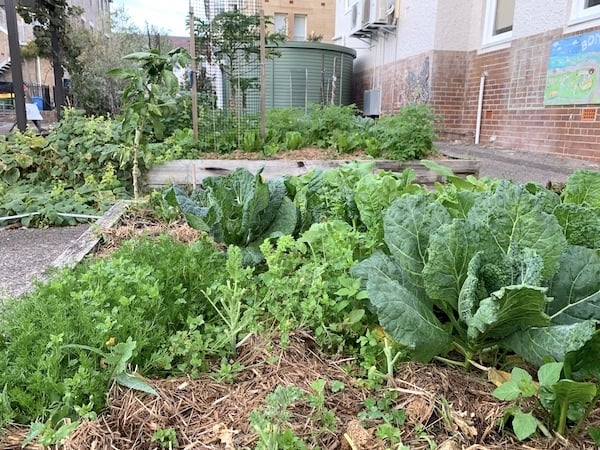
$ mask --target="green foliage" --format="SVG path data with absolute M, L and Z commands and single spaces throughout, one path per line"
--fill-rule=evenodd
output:
M 578 382 L 560 377 L 564 366 L 562 362 L 550 362 L 541 366 L 537 373 L 539 384 L 533 382 L 531 375 L 523 369 L 516 367 L 512 370 L 510 379 L 494 390 L 493 395 L 500 400 L 513 401 L 514 405 L 506 410 L 503 421 L 505 425 L 512 418 L 512 427 L 519 440 L 524 440 L 531 436 L 539 429 L 549 437 L 548 428 L 564 436 L 567 431 L 568 422 L 574 423 L 577 429 L 588 416 L 598 400 L 597 388 L 595 384 L 587 382 Z M 524 412 L 521 404 L 523 399 L 536 396 L 538 400 L 537 407 L 532 411 Z
M 401 443 L 401 429 L 405 422 L 406 418 L 406 412 L 396 406 L 398 394 L 394 390 L 384 391 L 383 395 L 379 397 L 369 397 L 364 400 L 364 409 L 357 415 L 367 428 L 375 425 L 375 432 L 376 436 L 387 441 L 391 445 L 397 445 Z
M 266 406 L 256 411 L 252 411 L 249 417 L 252 427 L 259 437 L 255 448 L 258 450 L 273 450 L 281 448 L 299 450 L 303 450 L 308 447 L 295 435 L 289 427 L 288 421 L 290 420 L 291 414 L 287 409 L 303 398 L 303 392 L 297 386 L 277 386 L 275 390 L 266 397 Z
M 239 168 L 229 175 L 204 178 L 203 185 L 188 196 L 179 186 L 174 186 L 164 194 L 170 205 L 178 205 L 190 226 L 210 233 L 216 241 L 239 246 L 244 248 L 244 261 L 248 264 L 255 264 L 262 259 L 258 247 L 264 239 L 292 233 L 296 227 L 296 209 L 288 196 L 283 179 L 278 178 L 263 182 L 260 171 L 254 175 L 244 169 Z
M 430 195 L 401 196 L 386 211 L 383 218 L 384 240 L 388 250 L 375 253 L 355 268 L 355 274 L 365 280 L 369 298 L 384 329 L 407 349 L 415 360 L 427 361 L 454 348 L 463 352 L 467 360 L 489 347 L 499 345 L 522 356 L 530 362 L 540 365 L 547 356 L 562 361 L 569 352 L 581 350 L 594 334 L 598 317 L 595 309 L 600 293 L 597 277 L 590 275 L 597 272 L 597 254 L 591 249 L 569 247 L 556 217 L 546 212 L 545 196 L 529 193 L 526 188 L 500 181 L 493 189 L 477 194 L 464 217 L 453 217 L 449 210 Z
M 280 237 L 275 244 L 267 239 L 261 246 L 261 250 L 266 260 L 266 271 L 259 275 L 260 282 L 258 296 L 264 299 L 264 308 L 275 321 L 284 337 L 291 331 L 297 329 L 310 329 L 321 347 L 330 351 L 340 351 L 348 346 L 353 347 L 358 337 L 363 333 L 366 312 L 364 308 L 364 293 L 360 288 L 360 283 L 351 277 L 350 270 L 355 260 L 360 259 L 369 252 L 369 242 L 344 222 L 332 220 L 328 222 L 315 224 L 297 240 L 289 236 Z
M 48 137 L 36 136 L 30 133 L 10 133 L 0 144 L 0 216 L 38 213 L 21 219 L 24 225 L 35 226 L 73 224 L 78 219 L 59 215 L 59 213 L 96 215 L 101 214 L 118 198 L 127 198 L 130 179 L 127 165 L 123 165 L 120 157 L 122 149 L 120 127 L 114 122 L 103 117 L 84 118 L 78 111 L 65 109 L 63 120 L 52 127 Z
M 401 161 L 415 159 L 421 159 L 434 152 L 434 142 L 437 137 L 435 131 L 435 122 L 436 118 L 431 108 L 427 105 L 410 105 L 404 107 L 396 114 L 382 117 L 377 120 L 373 132 L 378 140 L 383 154 L 387 158 Z
M 319 147 L 326 148 L 331 144 L 331 137 L 333 132 L 345 132 L 356 131 L 355 127 L 357 123 L 355 120 L 358 110 L 355 105 L 335 106 L 337 105 L 324 106 L 314 105 L 311 109 L 308 117 L 306 133 L 307 133 L 307 140 Z
M 260 152 L 263 148 L 263 143 L 257 130 L 246 130 L 243 134 L 241 145 L 241 149 L 246 152 Z
M 112 368 L 123 369 L 125 359 L 146 375 L 159 372 L 176 363 L 179 357 L 170 344 L 170 339 L 179 331 L 186 331 L 193 318 L 202 316 L 210 326 L 204 327 L 206 347 L 202 355 L 215 356 L 210 349 L 210 342 L 223 335 L 222 323 L 202 292 L 222 280 L 224 257 L 207 239 L 201 239 L 192 246 L 182 245 L 164 237 L 157 240 L 137 240 L 126 243 L 117 253 L 107 259 L 81 265 L 74 270 L 63 270 L 57 273 L 48 284 L 41 285 L 29 296 L 3 302 L 3 319 L 0 323 L 0 367 L 6 387 L 3 399 L 4 421 L 9 417 L 19 423 L 50 419 L 54 425 L 66 417 L 77 419 L 77 408 L 91 403 L 95 412 L 103 407 L 109 379 L 118 375 Z M 115 359 L 105 358 L 108 365 L 104 370 L 100 366 L 101 355 L 89 349 L 106 349 Z M 121 348 L 128 340 L 135 341 L 135 348 Z M 137 381 L 120 377 L 120 382 Z
M 160 428 L 151 436 L 151 442 L 157 442 L 161 448 L 170 449 L 176 448 L 179 446 L 176 433 L 173 428 Z
M 148 142 L 148 136 L 146 132 L 146 124 L 151 125 L 153 133 L 158 139 L 162 139 L 166 126 L 163 119 L 167 110 L 175 110 L 178 106 L 176 100 L 176 95 L 179 89 L 179 82 L 173 71 L 174 67 L 178 66 L 185 67 L 190 58 L 189 53 L 180 47 L 170 51 L 165 56 L 157 50 L 134 53 L 125 56 L 124 59 L 137 62 L 141 66 L 133 68 L 119 68 L 109 71 L 108 75 L 127 82 L 122 95 L 123 110 L 122 119 L 123 129 L 131 144 L 131 153 L 124 151 L 123 158 L 132 162 L 132 175 L 134 196 L 137 201 L 139 197 L 138 180 L 140 176 L 140 153 L 143 152 Z

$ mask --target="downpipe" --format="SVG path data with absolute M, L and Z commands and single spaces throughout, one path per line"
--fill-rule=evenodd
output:
M 475 144 L 479 144 L 482 118 L 483 97 L 485 86 L 485 82 L 488 72 L 484 70 L 480 78 L 480 83 L 478 100 L 477 111 L 476 125 L 475 136 Z

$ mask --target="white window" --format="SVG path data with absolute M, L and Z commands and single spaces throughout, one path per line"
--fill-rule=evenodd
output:
M 294 17 L 294 25 L 293 23 L 294 30 L 293 41 L 306 41 L 306 32 L 307 26 L 306 15 L 300 14 L 295 14 Z
M 287 13 L 275 13 L 274 16 L 274 29 L 275 33 L 280 33 L 286 35 L 287 35 L 288 31 L 287 32 L 288 28 L 287 20 L 288 22 L 288 17 Z
M 600 18 L 600 0 L 573 0 L 572 7 L 570 24 L 574 24 L 594 19 Z
M 484 44 L 493 44 L 503 42 L 512 38 L 512 32 L 515 4 L 515 0 L 487 0 L 486 5 L 486 15 L 484 31 Z

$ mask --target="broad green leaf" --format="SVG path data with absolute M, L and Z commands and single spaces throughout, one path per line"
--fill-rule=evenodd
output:
M 590 319 L 600 321 L 600 255 L 595 251 L 581 246 L 568 246 L 559 261 L 560 269 L 550 282 L 549 295 L 554 298 L 547 307 L 553 323 L 568 324 Z
M 578 245 L 594 249 L 600 249 L 600 207 L 595 208 L 584 204 L 566 203 L 562 203 L 555 208 L 553 212 L 557 218 L 564 231 L 567 241 L 571 245 Z
M 181 210 L 189 226 L 195 229 L 207 232 L 210 231 L 212 223 L 208 223 L 205 219 L 209 216 L 210 206 L 202 206 L 198 203 L 190 198 L 179 186 L 173 185 L 171 188 L 167 189 L 163 195 L 165 199 L 170 206 L 178 206 Z
M 536 394 L 537 389 L 530 374 L 526 371 L 518 367 L 512 368 L 510 379 L 499 386 L 492 392 L 492 395 L 497 398 L 504 401 L 510 401 L 518 399 L 520 397 L 530 397 Z
M 446 166 L 440 164 L 434 161 L 430 160 L 420 160 L 421 164 L 430 170 L 440 175 L 450 177 L 455 175 L 452 170 Z
M 551 386 L 559 381 L 564 364 L 565 363 L 559 362 L 550 362 L 552 363 L 547 363 L 541 366 L 538 371 L 538 380 L 541 386 Z
M 570 353 L 565 356 L 565 377 L 575 379 L 584 379 L 592 377 L 600 380 L 600 364 L 597 357 L 600 353 L 600 331 L 596 331 L 593 335 L 591 339 L 586 342 L 582 347 Z
M 534 416 L 530 412 L 526 413 L 519 411 L 514 414 L 512 422 L 513 431 L 519 440 L 522 441 L 528 438 L 534 434 L 537 429 L 538 423 Z
M 512 401 L 518 399 L 521 394 L 521 391 L 516 383 L 508 381 L 501 385 L 496 388 L 492 393 L 493 396 L 498 399 L 504 401 Z
M 376 272 L 372 270 L 367 282 L 367 290 L 371 304 L 375 307 L 380 324 L 386 332 L 402 345 L 409 349 L 413 359 L 417 361 L 426 362 L 430 361 L 433 357 L 446 352 L 451 342 L 451 337 L 436 317 L 431 306 L 417 298 L 394 279 L 389 278 L 384 272 Z
M 129 373 L 124 372 L 119 374 L 114 378 L 119 384 L 125 387 L 150 394 L 156 396 L 160 395 L 158 393 L 151 385 L 141 378 Z
M 556 400 L 566 408 L 569 404 L 576 403 L 588 403 L 593 400 L 597 392 L 597 388 L 595 384 L 590 382 L 579 382 L 567 379 L 563 379 L 553 385 L 553 390 L 556 396 Z
M 431 309 L 433 306 L 431 302 L 427 297 L 424 290 L 414 286 L 410 281 L 408 277 L 402 270 L 390 257 L 377 249 L 368 259 L 364 260 L 357 264 L 352 269 L 352 276 L 362 279 L 365 287 L 367 281 L 372 274 L 383 275 L 387 278 L 398 281 L 404 288 L 409 290 L 416 297 L 421 298 Z
M 17 181 L 20 177 L 20 172 L 18 168 L 17 167 L 13 167 L 8 170 L 2 174 L 2 180 L 8 184 L 11 185 L 17 182 Z
M 600 208 L 600 171 L 584 170 L 577 170 L 567 178 L 565 187 L 562 193 L 564 203 L 572 203 L 589 205 L 595 208 Z
M 480 193 L 469 213 L 468 220 L 478 232 L 477 243 L 486 254 L 486 261 L 493 262 L 502 259 L 515 251 L 527 248 L 531 249 L 542 258 L 544 264 L 542 275 L 545 280 L 550 279 L 556 271 L 558 261 L 566 245 L 566 240 L 555 216 L 545 212 L 537 197 L 528 192 L 524 187 L 502 180 L 493 191 Z
M 288 234 L 292 234 L 296 227 L 298 219 L 298 213 L 297 208 L 293 202 L 288 197 L 284 197 L 279 207 L 276 212 L 276 214 L 268 229 L 263 233 L 262 237 L 266 238 L 277 237 Z
M 544 288 L 522 285 L 517 286 L 507 286 L 495 292 L 489 297 L 481 301 L 478 308 L 473 317 L 467 320 L 468 330 L 469 339 L 502 339 L 518 331 L 526 330 L 531 327 L 543 327 L 550 323 L 549 317 L 543 312 L 547 301 Z
M 467 270 L 472 257 L 473 249 L 470 244 L 468 226 L 463 220 L 454 220 L 451 224 L 444 224 L 431 235 L 428 250 L 428 260 L 424 266 L 422 274 L 427 294 L 438 304 L 450 306 L 452 310 L 457 310 L 459 296 L 467 275 Z M 446 312 L 449 308 L 442 307 Z
M 136 346 L 136 341 L 133 341 L 131 337 L 128 337 L 127 341 L 118 343 L 112 348 L 110 353 L 106 355 L 106 364 L 112 367 L 113 374 L 125 373 L 127 369 L 127 365 L 131 359 Z
M 439 228 L 442 224 L 450 222 L 450 216 L 443 206 L 426 195 L 420 194 L 418 195 L 405 195 L 393 203 L 384 214 L 384 239 L 393 258 L 408 275 L 413 283 L 418 286 L 423 287 L 422 272 L 424 266 L 427 261 L 427 249 L 431 234 Z
M 554 325 L 546 327 L 536 327 L 514 333 L 503 340 L 503 345 L 521 356 L 527 361 L 537 366 L 543 365 L 548 357 L 556 361 L 563 361 L 567 353 L 576 351 L 582 348 L 593 336 L 596 328 L 595 321 L 585 321 L 568 325 Z

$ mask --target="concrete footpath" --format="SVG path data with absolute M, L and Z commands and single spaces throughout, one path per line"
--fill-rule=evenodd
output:
M 452 158 L 469 159 L 477 159 L 480 163 L 480 177 L 506 178 L 518 183 L 525 183 L 531 181 L 546 185 L 548 181 L 555 182 L 564 182 L 570 174 L 579 169 L 600 170 L 600 164 L 577 159 L 553 155 L 518 150 L 484 146 L 471 144 L 458 144 L 443 142 L 437 142 L 436 146 L 440 153 Z

